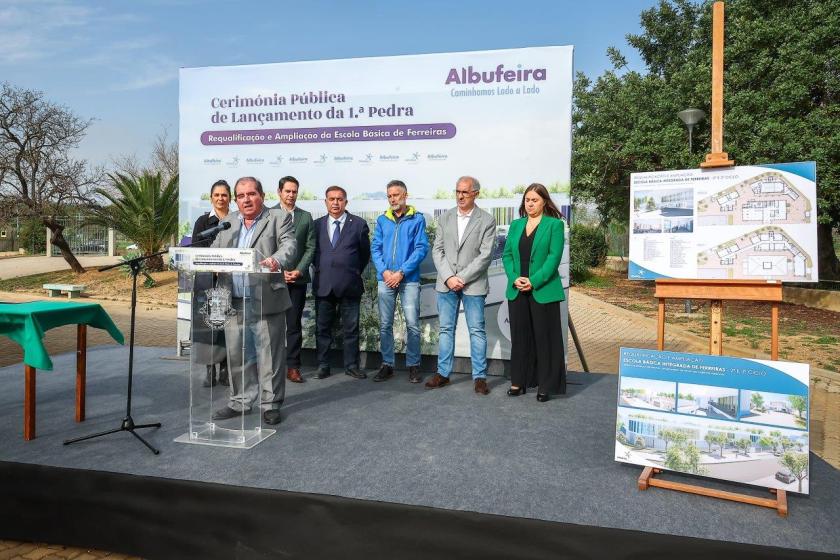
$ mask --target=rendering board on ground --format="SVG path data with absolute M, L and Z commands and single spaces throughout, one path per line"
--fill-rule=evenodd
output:
M 809 364 L 623 348 L 620 354 L 620 370 L 615 437 L 615 461 L 659 468 L 770 488 L 809 494 Z
M 711 170 L 685 170 L 632 174 L 631 179 L 630 236 L 628 276 L 633 279 L 677 278 L 766 280 L 812 282 L 818 281 L 816 229 L 816 166 L 813 161 Z

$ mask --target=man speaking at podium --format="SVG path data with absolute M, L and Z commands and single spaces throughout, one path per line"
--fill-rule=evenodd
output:
M 296 242 L 291 215 L 283 209 L 271 211 L 264 206 L 264 193 L 260 181 L 253 177 L 242 177 L 235 184 L 234 195 L 238 210 L 229 214 L 223 221 L 230 222 L 231 227 L 219 233 L 212 246 L 220 248 L 252 248 L 256 250 L 261 266 L 273 273 L 251 275 L 239 274 L 225 275 L 231 291 L 231 304 L 236 313 L 225 327 L 230 375 L 230 399 L 226 406 L 214 412 L 212 420 L 225 420 L 250 413 L 262 390 L 263 421 L 272 426 L 282 421 L 279 409 L 285 395 L 285 312 L 292 305 L 282 271 L 293 266 L 292 260 L 296 253 Z M 243 301 L 250 301 L 252 309 L 243 310 Z M 244 373 L 243 368 L 243 334 L 244 338 Z M 245 318 L 248 324 L 242 325 Z

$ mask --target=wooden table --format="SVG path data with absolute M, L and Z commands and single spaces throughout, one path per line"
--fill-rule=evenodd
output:
M 0 303 L 0 333 L 20 344 L 24 352 L 25 387 L 24 392 L 24 440 L 33 440 L 36 436 L 36 369 L 52 370 L 53 365 L 43 344 L 43 339 L 45 331 L 55 327 L 75 323 L 77 335 L 76 369 L 75 422 L 82 422 L 85 418 L 87 327 L 89 325 L 108 331 L 117 343 L 123 344 L 123 335 L 99 304 L 46 301 L 34 301 L 22 303 Z

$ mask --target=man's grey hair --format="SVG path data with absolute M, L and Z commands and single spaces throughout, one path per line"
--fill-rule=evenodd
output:
M 471 190 L 474 192 L 480 192 L 480 184 L 478 180 L 474 177 L 470 176 L 461 176 L 456 182 L 456 186 L 462 182 L 467 181 L 471 183 Z
M 386 187 L 386 191 L 391 188 L 394 187 L 400 188 L 405 192 L 407 193 L 407 187 L 406 185 L 403 181 L 395 179 L 389 182 Z

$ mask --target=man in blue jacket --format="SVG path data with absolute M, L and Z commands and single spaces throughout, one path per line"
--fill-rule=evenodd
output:
M 380 324 L 380 343 L 382 364 L 373 381 L 382 382 L 394 375 L 394 342 L 393 327 L 396 301 L 398 294 L 405 319 L 407 328 L 406 363 L 411 384 L 423 381 L 419 371 L 420 361 L 420 277 L 419 268 L 429 249 L 425 218 L 411 206 L 407 206 L 407 187 L 403 181 L 393 180 L 388 183 L 386 191 L 390 208 L 377 219 L 371 247 L 372 259 L 377 270 L 378 290 L 378 304 Z

